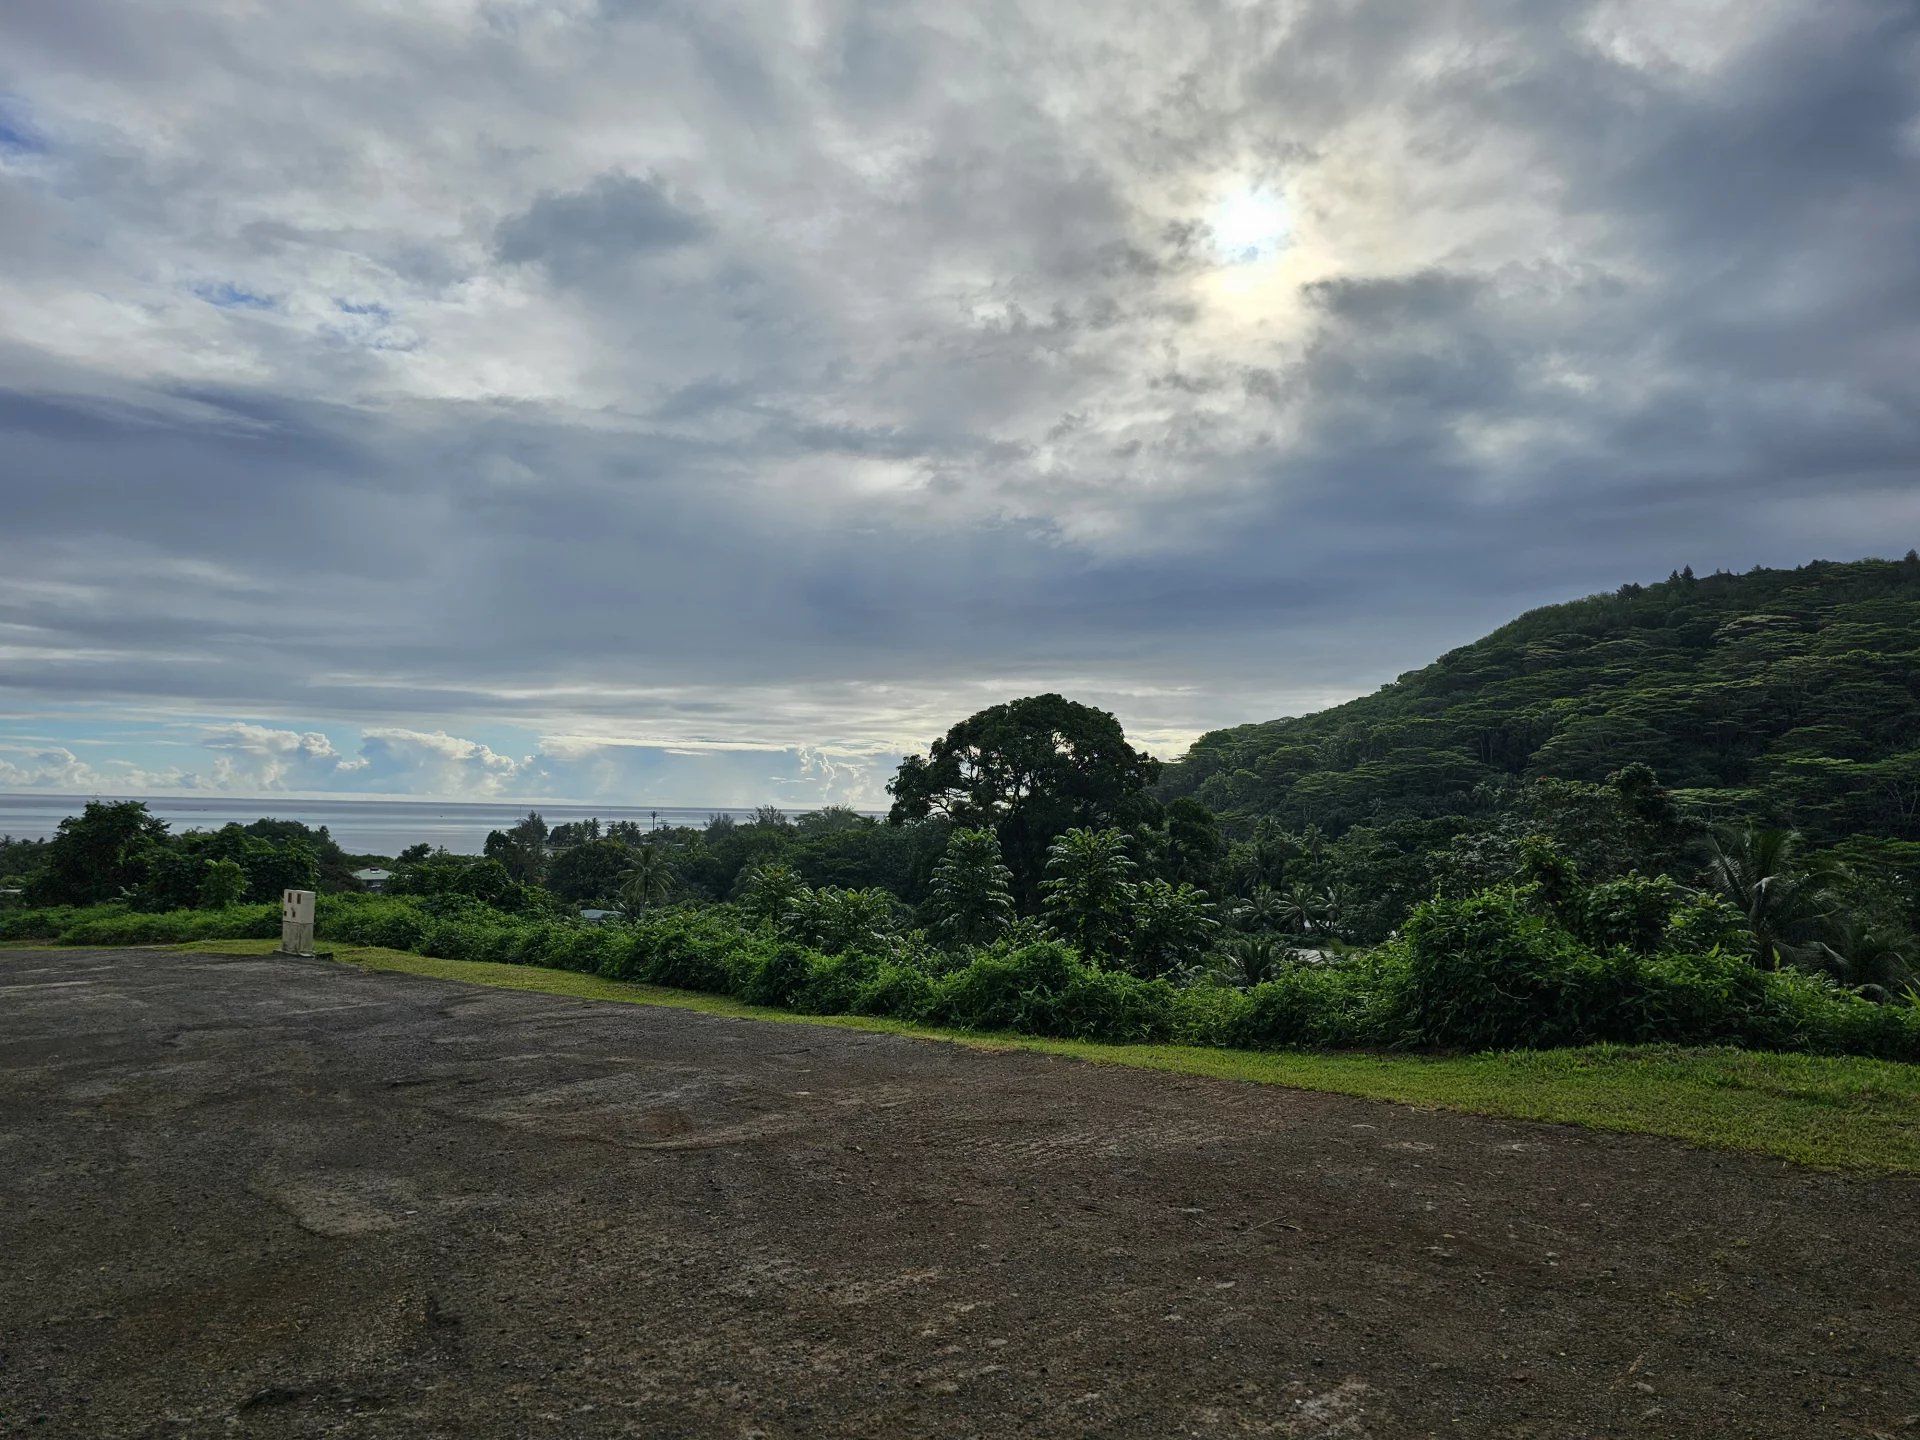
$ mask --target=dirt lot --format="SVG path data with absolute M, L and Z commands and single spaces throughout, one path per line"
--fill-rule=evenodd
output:
M 1837 1178 L 1635 1139 L 828 1029 L 494 991 L 312 962 L 99 951 L 0 952 L 0 1434 L 78 1436 L 1660 1436 L 1920 1435 L 1920 1183 Z

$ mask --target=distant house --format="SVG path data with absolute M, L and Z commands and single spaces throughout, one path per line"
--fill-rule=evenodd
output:
M 392 877 L 392 872 L 382 868 L 371 867 L 353 871 L 351 877 L 363 890 L 377 893 L 383 890 Z
M 590 908 L 580 911 L 581 918 L 589 924 L 600 924 L 612 921 L 626 919 L 625 912 L 615 909 L 594 909 Z

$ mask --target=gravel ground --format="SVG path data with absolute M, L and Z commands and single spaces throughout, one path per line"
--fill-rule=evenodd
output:
M 854 1032 L 499 991 L 305 961 L 106 951 L 9 951 L 0 965 L 0 1434 L 82 1436 L 1474 1436 L 1920 1436 L 1920 1183 L 1832 1176 L 1640 1139 Z

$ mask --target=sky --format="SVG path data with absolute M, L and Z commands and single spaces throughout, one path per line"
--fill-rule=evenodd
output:
M 1052 689 L 1116 712 L 1137 744 L 1170 758 L 1206 729 L 1312 710 L 1366 692 L 1534 606 L 1669 573 L 1899 554 L 1920 539 L 1920 14 L 1912 0 L 1569 0 L 914 4 L 665 0 L 12 1 L 0 9 L 0 791 L 407 795 L 701 805 L 880 803 L 896 762 L 980 706 Z

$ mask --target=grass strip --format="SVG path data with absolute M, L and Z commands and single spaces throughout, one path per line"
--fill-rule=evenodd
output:
M 1457 1055 L 1235 1050 L 1166 1044 L 1120 1044 L 943 1030 L 883 1018 L 803 1015 L 714 996 L 531 966 L 440 959 L 373 947 L 335 947 L 335 960 L 367 969 L 582 999 L 669 1007 L 734 1018 L 850 1028 L 997 1050 L 1023 1050 L 1180 1074 L 1284 1086 L 1484 1115 L 1666 1137 L 1714 1149 L 1770 1156 L 1815 1168 L 1920 1175 L 1920 1066 L 1889 1061 L 1711 1048 L 1612 1046 Z M 164 947 L 184 952 L 241 955 L 270 953 L 272 941 L 238 940 Z

